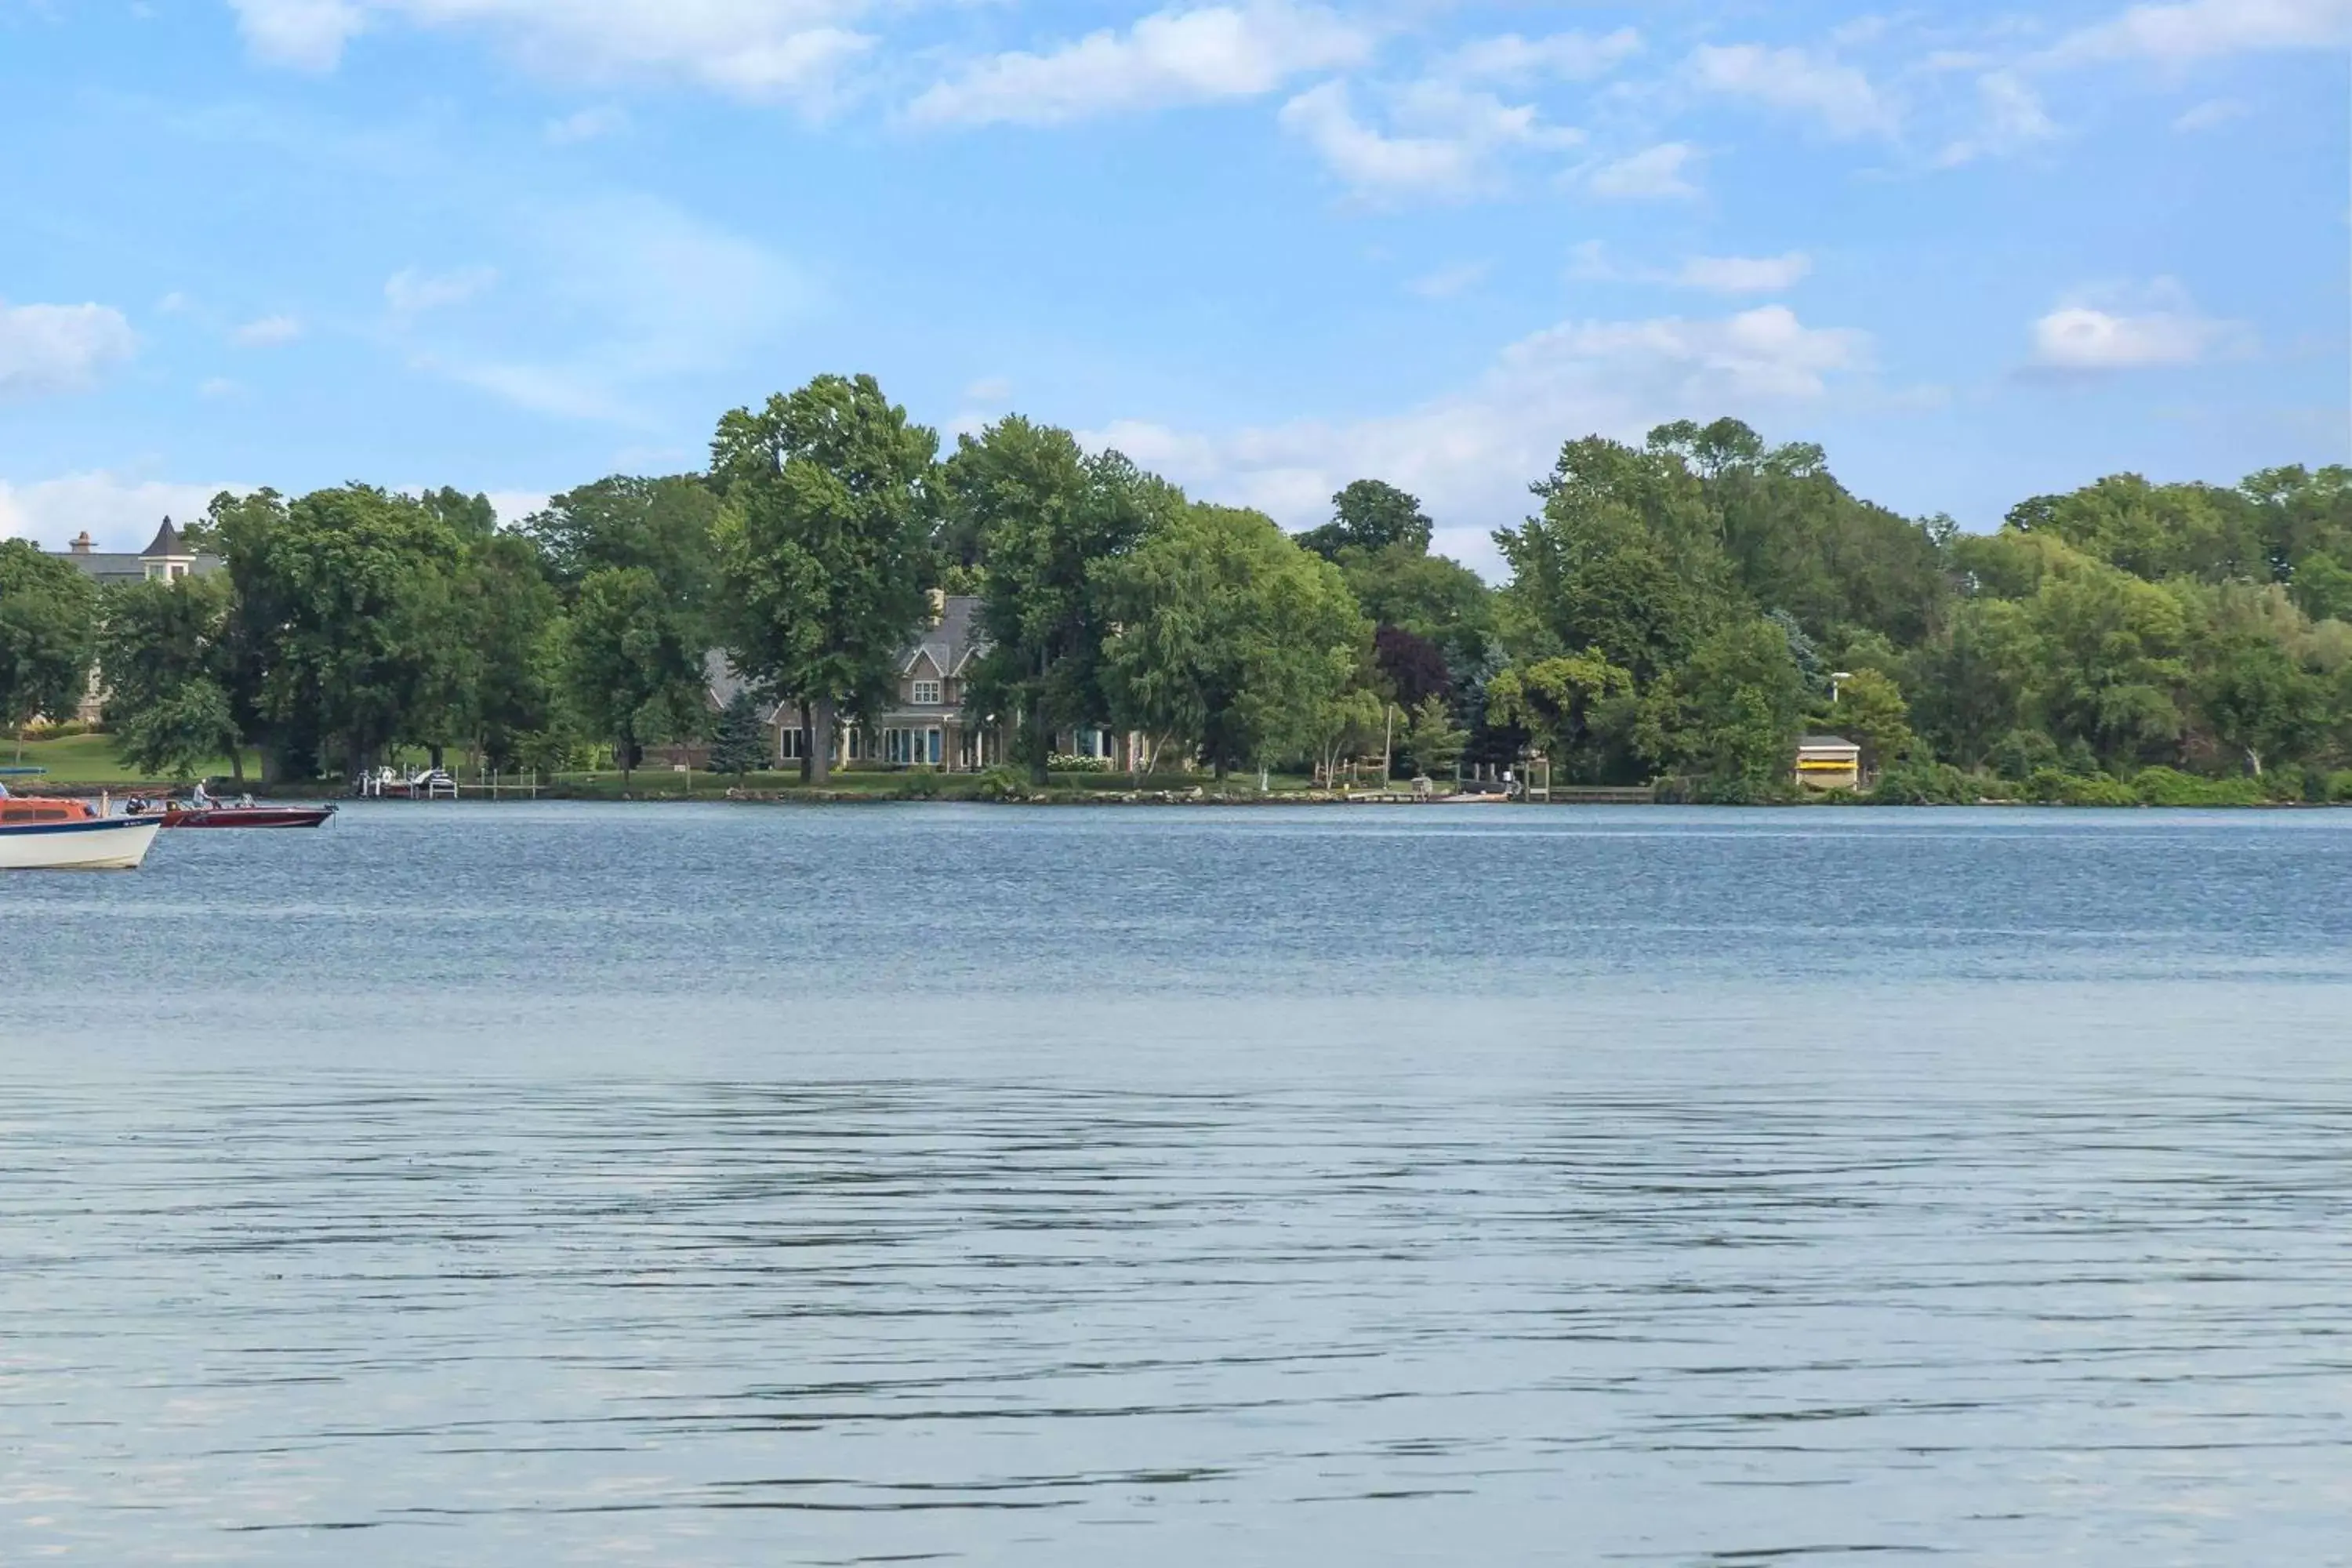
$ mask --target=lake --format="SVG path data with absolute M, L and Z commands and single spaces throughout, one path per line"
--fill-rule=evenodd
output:
M 0 879 L 0 1561 L 285 1563 L 2322 1563 L 2352 1560 L 2352 813 L 1383 808 L 1141 809 L 394 804 L 350 807 L 320 832 L 165 834 L 142 873 Z

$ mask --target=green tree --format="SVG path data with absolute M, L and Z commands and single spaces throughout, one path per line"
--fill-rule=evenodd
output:
M 1412 556 L 1425 556 L 1434 528 L 1417 498 L 1384 481 L 1366 479 L 1353 481 L 1332 496 L 1333 520 L 1297 536 L 1297 543 L 1311 552 L 1337 562 L 1342 551 L 1352 550 L 1373 555 L 1400 546 Z
M 1378 626 L 1403 631 L 1438 649 L 1448 668 L 1449 681 L 1477 665 L 1486 655 L 1494 628 L 1494 593 L 1475 572 L 1446 557 L 1431 555 L 1409 543 L 1399 543 L 1373 552 L 1349 547 L 1339 552 L 1336 562 L 1367 616 Z
M 1807 705 L 1807 691 L 1782 629 L 1768 619 L 1750 617 L 1728 623 L 1705 639 L 1687 661 L 1645 696 L 1637 737 L 1638 747 L 1656 762 L 1696 779 L 1706 795 L 1724 799 L 1766 799 L 1785 790 Z
M 98 595 L 93 584 L 68 561 L 47 555 L 27 540 L 0 540 L 0 720 L 17 731 L 20 749 L 23 730 L 36 717 L 67 718 L 76 713 L 89 687 L 98 629 Z
M 1452 778 L 1468 739 L 1468 731 L 1455 724 L 1443 699 L 1430 696 L 1410 711 L 1402 741 L 1402 749 L 1418 772 L 1434 780 Z
M 590 732 L 611 738 L 624 778 L 630 776 L 648 743 L 689 737 L 698 729 L 704 706 L 700 648 L 681 638 L 685 630 L 652 570 L 642 566 L 599 568 L 583 580 L 567 622 L 566 679 L 577 713 Z
M 1115 451 L 1089 458 L 1068 432 L 1013 416 L 964 437 L 941 471 L 944 503 L 956 530 L 977 540 L 982 624 L 990 648 L 973 672 L 968 701 L 1016 717 L 1014 754 L 1028 766 L 1033 783 L 1044 785 L 1056 732 L 1102 720 L 1109 706 L 1101 686 L 1101 652 L 1108 628 L 1091 574 L 1097 563 L 1124 555 L 1151 523 L 1183 504 L 1180 491 L 1142 472 Z
M 1233 765 L 1305 755 L 1315 749 L 1368 653 L 1369 629 L 1336 567 L 1299 548 L 1269 519 L 1255 511 L 1195 504 L 1160 521 L 1128 554 L 1103 562 L 1096 572 L 1105 614 L 1118 630 L 1105 644 L 1104 685 L 1118 722 L 1197 748 L 1223 778 Z
M 1612 708 L 1634 695 L 1633 677 L 1593 651 L 1543 659 L 1505 668 L 1487 682 L 1485 692 L 1488 721 L 1524 729 L 1531 742 L 1566 778 L 1593 778 L 1604 770 L 1601 756 L 1605 731 L 1612 726 Z
M 891 659 L 922 620 L 933 505 L 931 481 L 937 436 L 887 400 L 874 378 L 827 374 L 790 394 L 772 395 L 762 410 L 737 409 L 721 418 L 713 445 L 713 479 L 728 503 L 718 530 L 726 609 L 724 643 L 736 667 L 750 679 L 808 708 L 813 742 L 803 748 L 806 775 L 820 784 L 828 778 L 835 715 L 844 706 L 870 707 L 892 678 Z
M 468 705 L 484 763 L 502 770 L 522 764 L 532 737 L 544 737 L 565 729 L 561 602 L 554 587 L 545 577 L 540 552 L 530 537 L 513 531 L 481 536 L 472 546 L 468 586 L 477 668 Z M 700 640 L 680 637 L 674 643 Z
M 242 737 L 235 720 L 226 682 L 227 642 L 232 587 L 224 574 L 150 581 L 112 587 L 105 595 L 100 661 L 105 679 L 104 717 L 118 754 L 142 773 L 188 778 L 212 758 L 226 755 L 236 780 L 243 782 Z
M 309 772 L 332 764 L 364 770 L 393 742 L 446 741 L 470 689 L 478 660 L 467 604 L 468 546 L 456 528 L 413 499 L 366 485 L 311 492 L 289 505 L 267 491 L 215 510 L 237 606 L 241 660 L 260 671 L 255 702 L 278 759 Z
M 549 578 L 569 596 L 593 571 L 640 566 L 652 574 L 667 596 L 682 608 L 705 605 L 713 590 L 718 567 L 713 529 L 720 505 L 713 488 L 697 476 L 648 477 L 614 475 L 554 496 L 544 508 L 525 519 L 520 531 L 538 545 Z
M 770 754 L 757 698 L 748 689 L 739 689 L 719 714 L 709 758 L 710 770 L 740 778 L 763 765 Z
M 1698 479 L 1672 454 L 1642 451 L 1595 437 L 1566 445 L 1550 477 L 1535 488 L 1543 503 L 1541 513 L 1494 536 L 1514 575 L 1504 595 L 1506 639 L 1522 658 L 1591 650 L 1645 682 L 1680 663 L 1724 613 L 1729 590 L 1727 568 L 1715 539 L 1716 521 Z
M 2263 776 L 2266 763 L 2296 758 L 2322 736 L 2330 716 L 2329 694 L 2323 679 L 2302 668 L 2277 643 L 2242 636 L 2228 640 L 2202 673 L 2199 701 L 2218 740 L 2243 756 L 2252 775 Z
M 1906 756 L 1914 744 L 1907 703 L 1898 684 L 1883 671 L 1866 668 L 1853 672 L 1840 684 L 1836 699 L 1823 715 L 1823 723 L 1861 745 L 1864 771 L 1874 772 Z
M 2181 574 L 2213 581 L 2233 579 L 2269 580 L 2275 574 L 2261 508 L 2242 492 L 2200 484 L 2154 485 L 2135 473 L 2106 477 L 2071 493 L 2032 498 L 2011 510 L 2006 528 L 2014 532 L 2054 537 L 2087 555 L 2149 582 Z

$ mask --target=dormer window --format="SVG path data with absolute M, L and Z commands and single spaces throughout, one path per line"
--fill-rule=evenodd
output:
M 936 679 L 919 679 L 912 680 L 912 700 L 916 705 L 931 706 L 940 705 L 942 700 L 942 683 Z

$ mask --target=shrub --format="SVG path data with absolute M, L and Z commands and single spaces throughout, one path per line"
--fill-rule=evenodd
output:
M 975 789 L 976 797 L 982 800 L 998 801 L 1024 799 L 1028 792 L 1027 781 L 1021 773 L 1008 766 L 999 765 L 987 769 L 981 776 Z
M 1052 753 L 1047 759 L 1048 773 L 1107 773 L 1111 771 L 1111 759 L 1072 753 Z
M 2039 804 L 2081 806 L 2136 806 L 2142 802 L 2131 785 L 2105 775 L 2068 773 L 2054 767 L 2037 768 L 2024 782 L 2023 797 Z
M 2160 806 L 2230 806 L 2259 805 L 2266 798 L 2263 784 L 2251 778 L 2210 779 L 2185 773 L 2168 767 L 2156 766 L 2141 770 L 2132 780 L 2132 791 L 2140 804 Z
M 1973 804 L 1981 794 L 1978 782 L 1954 765 L 1930 761 L 1911 761 L 1891 765 L 1880 774 L 1874 787 L 1864 798 L 1877 805 L 1932 805 Z
M 2352 804 L 2352 770 L 2338 770 L 2327 775 L 2325 799 L 2331 804 Z

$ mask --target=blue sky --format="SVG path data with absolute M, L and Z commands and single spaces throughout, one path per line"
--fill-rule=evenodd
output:
M 1487 530 L 1516 521 L 1561 439 L 1732 412 L 1774 437 L 1820 440 L 1852 487 L 1900 510 L 1991 527 L 2014 500 L 2120 469 L 2225 481 L 2271 463 L 2347 461 L 2352 0 L 2063 0 L 1872 7 L 1859 0 L 1622 5 L 1130 5 L 945 0 L 0 0 L 0 531 L 131 546 L 223 485 L 445 484 L 490 491 L 509 513 L 603 473 L 698 467 L 718 414 L 825 370 L 869 370 L 920 418 L 951 434 L 1011 408 L 1076 428 L 1211 497 L 1311 524 L 1339 483 L 1372 474 L 1421 493 L 1452 551 L 1491 571 Z

